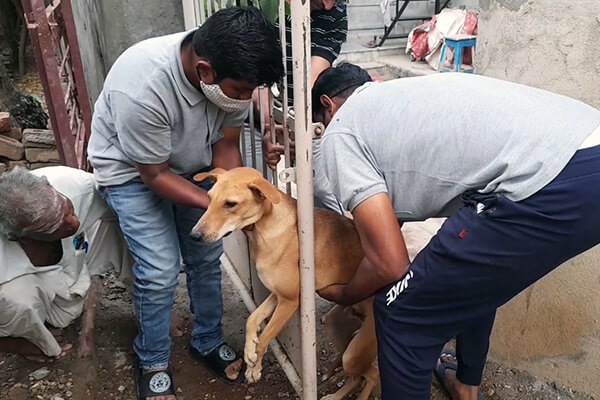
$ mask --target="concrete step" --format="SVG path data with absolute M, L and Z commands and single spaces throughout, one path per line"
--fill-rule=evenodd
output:
M 377 58 L 375 61 L 369 61 L 357 60 L 353 62 L 355 64 L 366 70 L 371 76 L 379 78 L 383 80 L 388 80 L 406 77 L 420 76 L 438 73 L 430 67 L 426 62 L 414 62 L 410 61 L 409 55 L 403 53 L 390 56 L 385 56 Z M 338 63 L 342 61 L 340 56 Z
M 404 53 L 406 46 L 406 39 L 391 39 L 385 42 L 384 46 L 375 48 L 370 48 L 363 46 L 363 41 L 349 41 L 343 44 L 339 59 L 352 63 L 369 62 L 377 61 L 380 57 L 397 55 Z
M 347 0 L 346 3 L 348 7 L 362 6 L 367 5 L 375 5 L 379 6 L 381 2 L 381 0 Z M 428 4 L 435 5 L 435 0 L 413 0 L 410 2 L 414 4 L 419 3 L 423 3 Z M 391 3 L 395 8 L 395 5 L 396 1 L 392 1 Z M 400 0 L 402 6 L 403 0 Z M 475 0 L 469 0 L 472 1 L 477 1 Z
M 364 30 L 383 29 L 384 25 L 383 15 L 379 5 L 364 5 L 362 6 L 356 6 L 348 7 L 349 30 Z M 395 33 L 408 33 L 412 28 L 420 23 L 422 19 L 433 14 L 434 7 L 425 2 L 423 3 L 411 3 L 402 15 L 402 19 L 409 18 L 419 18 L 416 20 L 400 21 L 396 24 Z

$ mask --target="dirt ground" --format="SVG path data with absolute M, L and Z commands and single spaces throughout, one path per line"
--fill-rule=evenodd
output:
M 123 285 L 109 277 L 103 281 L 103 295 L 99 305 L 97 321 L 97 357 L 92 360 L 79 360 L 74 349 L 61 360 L 45 366 L 31 362 L 17 356 L 0 354 L 0 400 L 97 400 L 106 399 L 135 400 L 135 392 L 132 377 L 132 358 L 131 343 L 136 333 L 136 328 L 132 313 L 131 297 Z M 174 340 L 172 352 L 172 362 L 175 375 L 175 382 L 180 400 L 227 399 L 236 400 L 299 399 L 271 353 L 267 353 L 263 378 L 258 384 L 230 386 L 218 380 L 191 359 L 186 350 L 189 336 L 187 331 L 185 336 Z M 487 367 L 482 389 L 488 400 L 511 399 L 519 400 L 532 399 L 592 399 L 592 397 L 579 394 L 567 388 L 541 381 L 522 372 L 490 362 Z M 223 296 L 225 300 L 224 330 L 229 343 L 238 350 L 242 349 L 245 322 L 248 312 L 227 276 L 223 276 Z M 324 372 L 336 356 L 331 344 L 321 341 L 319 345 L 319 375 Z M 187 299 L 181 274 L 181 284 L 177 291 L 176 312 L 186 318 L 186 324 L 189 329 L 190 323 Z M 339 372 L 329 381 L 319 385 L 320 396 L 333 392 L 343 383 L 343 374 Z M 431 399 L 436 400 L 447 399 L 434 378 Z M 66 330 L 67 336 L 72 343 L 77 344 L 78 323 Z M 330 306 L 323 301 L 319 301 L 319 318 Z M 37 379 L 29 374 L 38 371 Z M 319 321 L 317 327 L 320 331 L 322 327 Z

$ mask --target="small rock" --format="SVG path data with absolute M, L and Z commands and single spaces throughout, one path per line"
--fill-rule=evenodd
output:
M 72 397 L 73 393 L 70 391 L 68 391 L 64 394 L 68 397 Z
M 32 377 L 36 380 L 40 380 L 43 379 L 49 375 L 50 371 L 47 367 L 43 367 L 35 371 L 30 374 L 30 377 Z
M 217 382 L 216 381 L 216 379 L 212 379 L 208 382 L 211 383 Z
M 127 363 L 127 356 L 125 352 L 119 351 L 114 356 L 114 368 L 117 369 L 126 365 Z
M 123 392 L 125 389 L 126 388 L 122 385 L 121 384 L 118 388 L 119 393 L 120 392 Z
M 119 289 L 124 290 L 126 289 L 126 285 L 120 281 L 119 280 L 115 280 L 111 285 L 112 288 L 116 288 Z
M 182 393 L 183 392 L 181 388 L 179 387 L 177 387 L 176 392 L 178 393 Z
M 249 400 L 252 399 L 252 396 L 249 395 L 244 397 L 245 400 Z
M 494 389 L 490 389 L 488 392 L 488 396 L 491 396 L 489 397 L 493 396 L 494 392 L 495 393 Z
M 111 293 L 106 296 L 107 299 L 112 301 L 118 299 L 119 297 L 119 295 L 115 293 Z
M 59 396 L 59 395 L 55 395 L 51 397 L 51 400 L 65 400 L 65 399 Z

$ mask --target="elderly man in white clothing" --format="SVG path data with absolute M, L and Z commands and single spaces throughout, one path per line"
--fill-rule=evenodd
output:
M 58 166 L 29 171 L 19 167 L 0 176 L 0 351 L 20 354 L 38 361 L 59 357 L 73 346 L 60 343 L 60 329 L 65 328 L 83 313 L 78 354 L 83 357 L 92 355 L 94 351 L 93 331 L 99 276 L 113 268 L 121 281 L 130 280 L 132 262 L 116 218 L 98 193 L 93 175 L 73 168 Z

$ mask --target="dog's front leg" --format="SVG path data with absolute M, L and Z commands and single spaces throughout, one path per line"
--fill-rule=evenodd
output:
M 277 304 L 277 299 L 275 295 L 271 293 L 248 318 L 246 324 L 246 334 L 244 352 L 244 360 L 248 367 L 253 367 L 256 363 L 258 358 L 256 349 L 259 341 L 258 334 L 260 324 L 273 313 Z
M 271 318 L 264 330 L 259 337 L 255 355 L 251 355 L 256 361 L 255 365 L 253 366 L 248 365 L 246 372 L 246 377 L 248 381 L 252 383 L 256 382 L 261 378 L 262 370 L 262 359 L 269 343 L 273 339 L 279 334 L 297 309 L 298 309 L 299 303 L 298 299 L 292 300 L 281 298 L 277 298 L 277 305 Z

